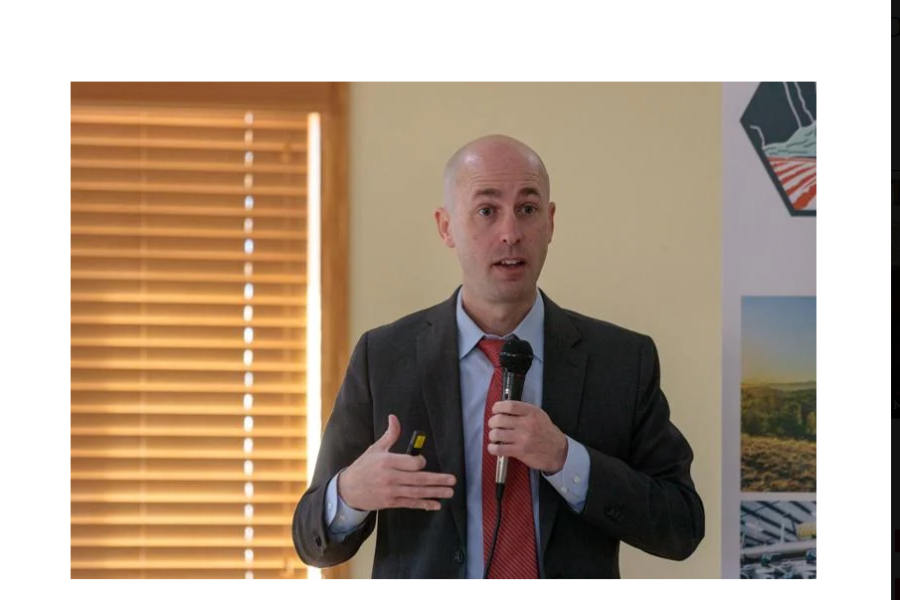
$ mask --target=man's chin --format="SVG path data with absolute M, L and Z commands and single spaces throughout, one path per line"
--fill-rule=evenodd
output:
M 463 283 L 463 299 L 473 301 L 481 300 L 492 304 L 514 304 L 524 302 L 533 302 L 537 292 L 536 282 L 523 280 L 494 280 L 476 285 L 472 283 Z
M 525 281 L 506 281 L 495 285 L 492 291 L 492 296 L 495 302 L 513 304 L 525 302 L 533 302 L 536 294 L 536 284 Z

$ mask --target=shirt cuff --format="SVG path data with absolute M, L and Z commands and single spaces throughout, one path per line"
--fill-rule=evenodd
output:
M 325 515 L 329 533 L 339 536 L 344 536 L 356 530 L 365 520 L 370 511 L 357 510 L 347 505 L 340 497 L 337 491 L 337 480 L 340 473 L 331 479 L 326 490 Z
M 590 470 L 590 459 L 586 448 L 578 442 L 567 436 L 568 444 L 567 456 L 563 467 L 558 473 L 551 475 L 542 474 L 544 478 L 553 486 L 575 512 L 579 513 L 583 511 L 586 499 Z

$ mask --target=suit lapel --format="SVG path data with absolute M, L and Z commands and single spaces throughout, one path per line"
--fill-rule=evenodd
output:
M 458 336 L 455 312 L 457 291 L 449 300 L 433 308 L 427 316 L 429 326 L 419 333 L 417 339 L 417 364 L 422 383 L 424 400 L 431 429 L 431 438 L 438 460 L 440 472 L 454 474 L 457 478 L 456 492 L 448 503 L 462 541 L 462 547 L 466 547 L 466 490 L 463 431 L 458 352 Z
M 543 294 L 545 308 L 544 323 L 545 334 L 544 347 L 544 364 L 542 408 L 562 432 L 574 438 L 579 415 L 588 354 L 574 347 L 580 338 L 580 334 L 564 311 Z M 559 506 L 560 497 L 550 484 L 541 479 L 539 511 L 541 556 L 545 556 L 547 545 Z

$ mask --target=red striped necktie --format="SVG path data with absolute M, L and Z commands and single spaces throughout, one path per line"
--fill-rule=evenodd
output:
M 538 575 L 533 506 L 528 466 L 517 459 L 509 458 L 504 495 L 502 517 L 488 578 L 536 579 Z M 482 338 L 477 347 L 487 356 L 494 368 L 485 404 L 484 421 L 482 475 L 482 511 L 484 560 L 488 559 L 496 521 L 495 479 L 497 458 L 488 452 L 489 432 L 488 421 L 492 415 L 493 404 L 502 398 L 502 370 L 499 359 L 504 340 Z

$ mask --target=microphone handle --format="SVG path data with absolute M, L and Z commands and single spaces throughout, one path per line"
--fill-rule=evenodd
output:
M 502 393 L 501 400 L 508 400 L 521 401 L 522 393 L 524 385 L 524 374 L 517 374 L 504 369 L 502 375 Z M 508 466 L 508 457 L 502 456 L 497 458 L 495 480 L 496 484 L 505 484 Z
M 504 484 L 506 479 L 508 458 L 505 456 L 501 456 L 497 458 L 496 469 L 496 475 L 495 482 L 498 484 Z

